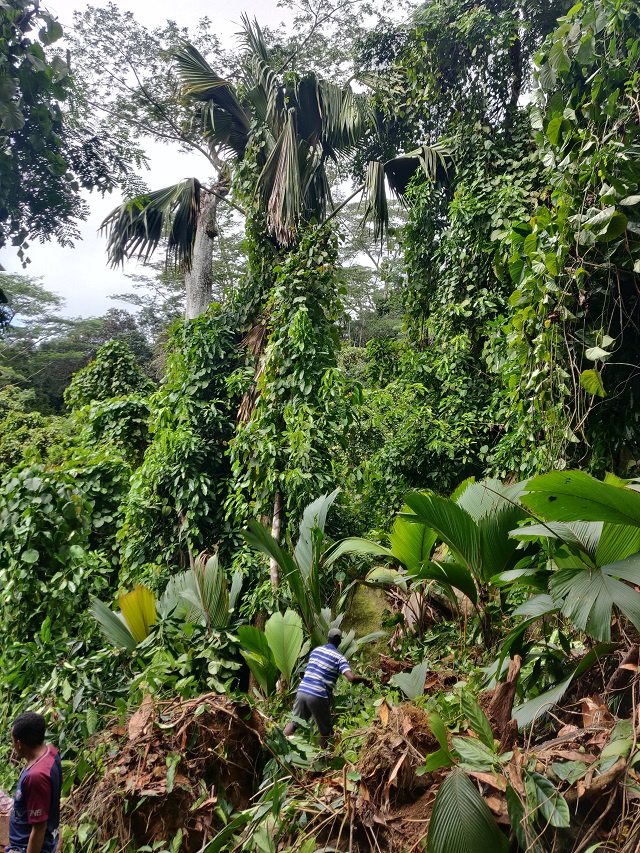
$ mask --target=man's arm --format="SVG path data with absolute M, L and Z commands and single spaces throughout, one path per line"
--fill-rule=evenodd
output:
M 351 683 L 363 683 L 370 688 L 374 685 L 371 679 L 364 676 L 359 675 L 355 673 L 350 669 L 347 669 L 343 674 L 346 679 Z
M 46 819 L 45 821 L 31 825 L 31 831 L 27 847 L 26 853 L 41 853 L 44 842 L 47 825 Z

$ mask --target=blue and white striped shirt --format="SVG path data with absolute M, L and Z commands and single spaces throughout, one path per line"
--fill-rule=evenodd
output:
M 348 660 L 329 642 L 323 646 L 315 648 L 310 655 L 308 664 L 301 682 L 298 688 L 298 692 L 325 699 L 331 699 L 333 690 L 339 674 L 344 673 L 351 669 Z

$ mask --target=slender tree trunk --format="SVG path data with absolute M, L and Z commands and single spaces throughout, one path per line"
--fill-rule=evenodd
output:
M 212 299 L 212 261 L 214 241 L 218 234 L 217 221 L 216 217 L 218 204 L 222 196 L 226 196 L 229 191 L 229 181 L 223 178 L 213 186 L 214 194 L 202 187 L 201 194 L 201 201 L 192 256 L 192 263 L 191 268 L 185 275 L 186 302 L 185 307 L 185 319 L 190 321 L 206 311 Z
M 283 503 L 282 492 L 278 491 L 275 493 L 271 535 L 279 543 L 282 523 Z M 276 593 L 280 585 L 280 568 L 277 561 L 272 557 L 270 559 L 270 578 L 273 591 Z

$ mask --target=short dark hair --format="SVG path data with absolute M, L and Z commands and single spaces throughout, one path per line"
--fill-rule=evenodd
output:
M 19 715 L 14 722 L 12 728 L 12 734 L 14 739 L 21 742 L 30 747 L 35 747 L 40 745 L 44 742 L 46 727 L 46 723 L 43 716 L 34 712 L 26 712 Z

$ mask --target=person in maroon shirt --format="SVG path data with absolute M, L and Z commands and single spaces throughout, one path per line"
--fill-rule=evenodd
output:
M 6 853 L 55 853 L 58 843 L 60 802 L 62 775 L 61 761 L 58 750 L 44 742 L 46 724 L 42 715 L 32 712 L 27 712 L 19 716 L 14 722 L 11 733 L 13 747 L 17 757 L 26 759 L 27 763 L 19 778 L 9 825 L 9 846 Z

